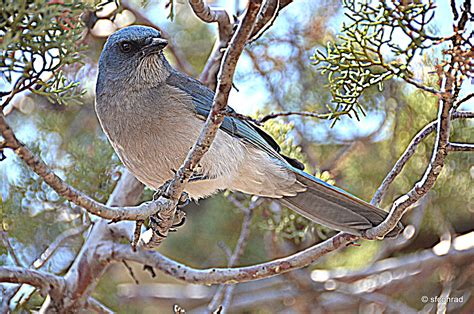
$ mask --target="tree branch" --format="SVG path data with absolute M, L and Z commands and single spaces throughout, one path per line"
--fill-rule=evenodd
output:
M 34 269 L 38 269 L 42 267 L 53 255 L 62 244 L 67 240 L 74 237 L 78 236 L 84 232 L 88 227 L 87 225 L 82 225 L 77 227 L 66 230 L 57 237 L 48 247 L 32 264 Z
M 237 62 L 242 52 L 249 35 L 251 32 L 262 1 L 253 0 L 248 3 L 247 12 L 230 42 L 229 47 L 225 52 L 221 65 L 218 77 L 217 91 L 214 98 L 212 107 L 206 121 L 196 142 L 188 153 L 187 157 L 182 165 L 178 170 L 169 185 L 165 193 L 167 199 L 176 204 L 182 193 L 187 182 L 201 159 L 210 147 L 225 116 L 229 94 L 232 87 L 232 82 Z M 175 206 L 163 209 L 159 213 L 160 223 L 158 227 L 158 232 L 154 232 L 148 243 L 143 243 L 148 246 L 152 246 L 159 245 L 166 236 L 174 221 Z
M 250 230 L 253 213 L 254 208 L 261 202 L 253 202 L 246 208 L 239 202 L 240 205 L 242 205 L 242 210 L 244 213 L 244 218 L 242 224 L 240 234 L 237 243 L 231 256 L 230 257 L 227 265 L 229 268 L 235 266 L 243 252 L 243 250 L 250 234 Z M 233 285 L 228 287 L 220 285 L 217 290 L 208 306 L 208 310 L 212 312 L 216 311 L 221 300 L 224 295 L 224 300 L 222 303 L 222 311 L 225 311 L 229 305 L 232 292 L 233 288 L 232 289 Z
M 249 42 L 253 42 L 262 36 L 264 32 L 268 30 L 273 24 L 280 11 L 288 5 L 294 1 L 292 0 L 266 0 L 260 11 L 255 26 L 249 39 Z
M 293 115 L 297 115 L 307 117 L 311 117 L 325 120 L 329 120 L 343 115 L 348 113 L 348 111 L 340 111 L 332 113 L 325 113 L 321 114 L 313 112 L 305 111 L 288 111 L 284 112 L 281 112 L 268 114 L 264 116 L 258 120 L 259 123 L 263 123 L 269 120 L 274 118 Z
M 187 282 L 199 284 L 229 284 L 249 281 L 271 277 L 304 267 L 309 265 L 322 256 L 339 248 L 348 245 L 358 238 L 357 236 L 341 233 L 335 236 L 302 251 L 283 258 L 256 265 L 236 268 L 224 268 L 198 269 L 179 263 L 164 256 L 158 252 L 140 249 L 134 252 L 130 245 L 116 244 L 101 247 L 99 251 L 101 258 L 111 258 L 118 261 L 125 259 L 153 267 L 173 277 Z
M 390 231 L 396 226 L 407 209 L 427 193 L 434 185 L 444 165 L 448 150 L 451 120 L 451 113 L 455 100 L 460 88 L 456 83 L 456 71 L 450 66 L 446 72 L 446 76 L 444 80 L 445 89 L 449 96 L 439 98 L 439 102 L 438 117 L 436 125 L 436 138 L 430 163 L 428 165 L 422 178 L 410 191 L 396 200 L 393 204 L 389 214 L 383 222 L 377 226 L 364 232 L 365 237 L 372 239 L 382 236 L 382 237 Z
M 443 93 L 440 91 L 425 85 L 423 83 L 416 81 L 416 80 L 406 76 L 403 76 L 402 79 L 406 82 L 422 90 L 430 93 L 436 95 L 440 96 Z
M 99 279 L 113 260 L 109 258 L 99 259 L 98 250 L 105 247 L 113 246 L 124 238 L 131 239 L 133 230 L 133 223 L 128 221 L 123 221 L 115 224 L 111 224 L 102 219 L 98 219 L 94 224 L 87 238 L 73 264 L 65 275 L 64 278 L 67 284 L 68 293 L 63 295 L 58 298 L 51 298 L 51 304 L 43 304 L 42 310 L 47 311 L 51 311 L 55 309 L 61 312 L 73 312 L 84 307 L 88 297 L 95 287 Z M 127 206 L 135 204 L 140 198 L 143 191 L 143 185 L 139 182 L 127 171 L 125 171 L 116 186 L 107 203 L 108 206 Z M 111 249 L 108 249 L 110 254 Z
M 391 184 L 400 173 L 408 161 L 413 155 L 415 153 L 418 146 L 425 138 L 436 130 L 438 125 L 438 121 L 433 121 L 425 126 L 422 130 L 417 133 L 405 150 L 394 166 L 384 179 L 371 200 L 371 204 L 375 205 L 379 205 L 382 201 L 388 189 Z M 451 119 L 459 119 L 474 118 L 474 112 L 460 111 L 462 112 L 454 112 L 451 117 Z
M 8 233 L 4 230 L 2 231 L 0 231 L 0 236 L 1 234 L 2 241 L 7 249 L 8 252 L 16 266 L 21 267 L 23 266 L 12 245 L 8 237 Z
M 230 35 L 232 34 L 232 25 L 229 16 L 225 10 L 215 9 L 211 9 L 209 5 L 202 0 L 189 0 L 189 3 L 193 11 L 199 19 L 207 23 L 212 23 L 217 22 L 219 31 L 219 38 L 221 41 L 230 39 Z
M 203 0 L 189 0 L 191 7 L 197 16 L 203 21 L 208 23 L 217 22 L 219 26 L 219 39 L 200 76 L 199 80 L 214 90 L 216 86 L 217 80 L 216 75 L 219 69 L 219 65 L 223 57 L 223 52 L 227 47 L 233 31 L 233 26 L 227 13 L 223 10 L 212 10 Z M 271 26 L 281 10 L 294 0 L 266 0 L 258 15 L 251 33 L 247 39 L 247 43 L 255 41 Z
M 90 213 L 96 215 L 105 219 L 109 219 L 115 222 L 122 220 L 143 220 L 147 218 L 151 215 L 167 207 L 171 207 L 175 204 L 164 198 L 161 198 L 157 201 L 146 203 L 133 207 L 112 207 L 101 204 L 82 192 L 77 190 L 69 185 L 53 172 L 42 159 L 34 155 L 28 147 L 19 141 L 13 131 L 8 124 L 3 114 L 0 114 L 0 132 L 3 137 L 5 142 L 5 146 L 11 149 L 38 175 L 61 196 L 79 206 L 85 209 Z
M 224 52 L 232 35 L 233 29 L 233 25 L 230 20 L 229 16 L 225 10 L 215 10 L 210 8 L 209 5 L 202 0 L 189 0 L 189 3 L 196 16 L 206 23 L 218 22 L 219 36 L 218 41 L 215 46 L 213 51 L 199 77 L 200 81 L 212 89 L 215 90 L 217 82 L 217 74 Z
M 462 250 L 458 250 L 451 248 L 445 255 L 438 255 L 434 253 L 432 249 L 428 249 L 408 255 L 394 258 L 390 258 L 379 261 L 368 267 L 363 269 L 354 271 L 340 270 L 327 271 L 324 277 L 328 280 L 335 280 L 343 282 L 353 282 L 387 272 L 396 273 L 397 270 L 402 270 L 405 275 L 397 280 L 403 281 L 416 270 L 421 270 L 425 272 L 430 272 L 439 267 L 451 263 L 455 263 L 459 264 L 473 261 L 474 253 L 474 247 L 472 247 Z M 386 284 L 391 284 L 391 282 L 387 282 Z
M 40 271 L 28 269 L 20 267 L 14 267 L 0 266 L 0 282 L 5 282 L 23 284 L 27 284 L 34 287 L 39 288 L 43 293 L 47 293 L 55 295 L 60 295 L 64 288 L 65 284 L 64 279 L 58 276 Z
M 447 149 L 451 152 L 469 152 L 474 151 L 474 144 L 466 143 L 449 143 Z
M 54 254 L 61 245 L 65 241 L 71 238 L 79 235 L 85 231 L 88 226 L 86 225 L 82 225 L 65 231 L 58 236 L 48 247 L 31 265 L 33 269 L 37 270 L 43 267 L 46 263 Z M 10 302 L 20 290 L 22 285 L 15 287 L 10 291 L 9 291 L 8 295 L 4 295 L 2 302 L 2 306 L 9 306 Z M 35 292 L 31 290 L 30 295 Z
M 456 102 L 455 106 L 456 108 L 463 104 L 464 103 L 468 101 L 474 97 L 474 93 L 471 93 L 460 100 Z
M 87 300 L 86 305 L 86 309 L 88 309 L 92 310 L 97 313 L 104 314 L 110 314 L 115 313 L 97 300 L 91 297 Z

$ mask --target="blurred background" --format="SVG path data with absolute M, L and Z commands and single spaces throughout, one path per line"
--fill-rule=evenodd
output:
M 463 303 L 447 303 L 449 312 L 474 313 L 473 289 L 474 201 L 473 196 L 474 154 L 454 153 L 449 156 L 435 187 L 404 216 L 403 221 L 407 227 L 399 239 L 380 241 L 359 241 L 360 246 L 353 246 L 325 256 L 308 268 L 270 279 L 237 285 L 234 291 L 230 313 L 301 313 L 394 312 L 407 310 L 438 311 L 437 304 L 420 302 L 422 296 L 464 296 Z M 15 97 L 4 112 L 19 138 L 38 154 L 68 183 L 104 203 L 124 170 L 98 124 L 93 105 L 97 60 L 107 36 L 117 29 L 133 24 L 156 25 L 170 37 L 170 46 L 179 51 L 180 60 L 168 48 L 165 53 L 172 64 L 197 78 L 212 51 L 217 34 L 217 25 L 204 23 L 194 15 L 187 1 L 150 1 L 143 4 L 139 1 L 122 1 L 120 8 L 114 1 L 102 6 L 92 27 L 84 32 L 82 64 L 65 68 L 67 77 L 79 83 L 85 94 L 64 104 L 28 91 Z M 389 80 L 381 91 L 369 89 L 361 100 L 367 115 L 357 118 L 346 116 L 335 122 L 298 116 L 285 117 L 266 122 L 263 127 L 275 136 L 285 152 L 304 161 L 307 170 L 367 201 L 371 199 L 377 188 L 416 133 L 437 116 L 437 99 L 399 80 Z M 239 62 L 229 105 L 239 112 L 257 118 L 270 112 L 287 111 L 327 112 L 326 105 L 332 100 L 327 78 L 319 72 L 311 57 L 329 41 L 335 40 L 346 18 L 339 0 L 298 0 L 282 10 L 272 27 L 258 40 L 246 48 Z M 0 249 L 0 265 L 31 264 L 63 232 L 79 227 L 79 232 L 62 244 L 42 269 L 62 275 L 71 264 L 83 241 L 82 229 L 92 221 L 84 211 L 61 198 L 7 149 L 6 159 L 0 162 L 0 213 L 2 217 L 2 242 Z M 227 265 L 229 252 L 236 244 L 244 214 L 234 203 L 248 204 L 251 200 L 241 195 L 227 192 L 185 207 L 188 217 L 186 225 L 167 239 L 159 249 L 163 254 L 193 267 L 206 268 Z M 204 311 L 215 292 L 216 287 L 189 285 L 158 273 L 156 279 L 131 262 L 134 278 L 123 264 L 112 265 L 102 279 L 92 295 L 115 311 L 123 313 L 172 313 L 173 303 L 195 313 Z M 264 202 L 254 209 L 250 238 L 238 265 L 249 265 L 288 255 L 329 237 L 336 232 L 314 224 L 270 202 Z M 431 155 L 434 136 L 429 136 L 419 147 L 414 156 L 391 186 L 381 206 L 387 209 L 397 197 L 407 192 L 422 175 Z M 423 50 L 414 60 L 416 78 L 426 82 L 436 81 L 434 66 L 444 57 L 438 48 Z M 429 31 L 440 36 L 448 34 L 452 23 L 449 1 L 436 1 L 437 8 Z M 44 298 L 25 287 L 16 298 L 17 310 L 26 311 L 37 309 Z M 474 131 L 472 121 L 455 120 L 451 139 L 461 142 L 472 142 Z M 229 13 L 239 14 L 245 9 L 246 1 L 206 1 L 213 6 L 224 7 Z M 471 253 L 447 258 L 456 235 L 463 235 L 455 244 Z M 462 89 L 464 96 L 474 91 L 469 80 Z M 473 99 L 458 110 L 474 110 Z M 8 81 L 0 78 L 0 89 L 9 90 Z M 154 192 L 146 189 L 142 200 L 150 200 Z M 378 261 L 384 261 L 388 270 L 380 271 Z

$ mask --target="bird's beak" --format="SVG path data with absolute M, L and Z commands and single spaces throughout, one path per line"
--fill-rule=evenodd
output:
M 145 48 L 145 52 L 155 52 L 163 50 L 168 44 L 168 41 L 162 38 L 150 38 L 147 42 L 144 48 Z

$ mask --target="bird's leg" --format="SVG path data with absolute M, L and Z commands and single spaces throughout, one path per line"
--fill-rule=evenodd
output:
M 177 207 L 174 218 L 174 219 L 172 227 L 168 230 L 171 232 L 175 232 L 179 229 L 178 228 L 184 225 L 186 221 L 186 213 L 178 207 Z
M 182 226 L 183 226 L 186 220 L 186 213 L 181 209 L 190 203 L 190 199 L 188 194 L 185 192 L 183 192 L 178 202 L 176 209 L 172 227 L 169 231 L 174 232 L 178 230 L 176 229 Z

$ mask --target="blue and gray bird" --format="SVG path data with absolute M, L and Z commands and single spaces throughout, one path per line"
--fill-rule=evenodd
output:
M 143 26 L 130 26 L 116 32 L 109 37 L 100 56 L 96 93 L 96 111 L 102 127 L 110 142 L 124 165 L 143 183 L 156 190 L 171 178 L 182 163 L 198 136 L 212 106 L 214 92 L 198 81 L 174 69 L 162 54 L 167 42 L 158 30 Z M 251 122 L 228 116 L 224 121 L 212 145 L 201 161 L 185 190 L 192 199 L 200 199 L 226 189 L 276 199 L 284 205 L 313 221 L 334 229 L 358 235 L 363 231 L 381 223 L 386 216 L 386 212 L 363 201 L 342 190 L 304 172 L 302 163 L 281 154 L 278 144 L 266 133 Z M 396 236 L 402 228 L 400 224 L 387 236 Z

